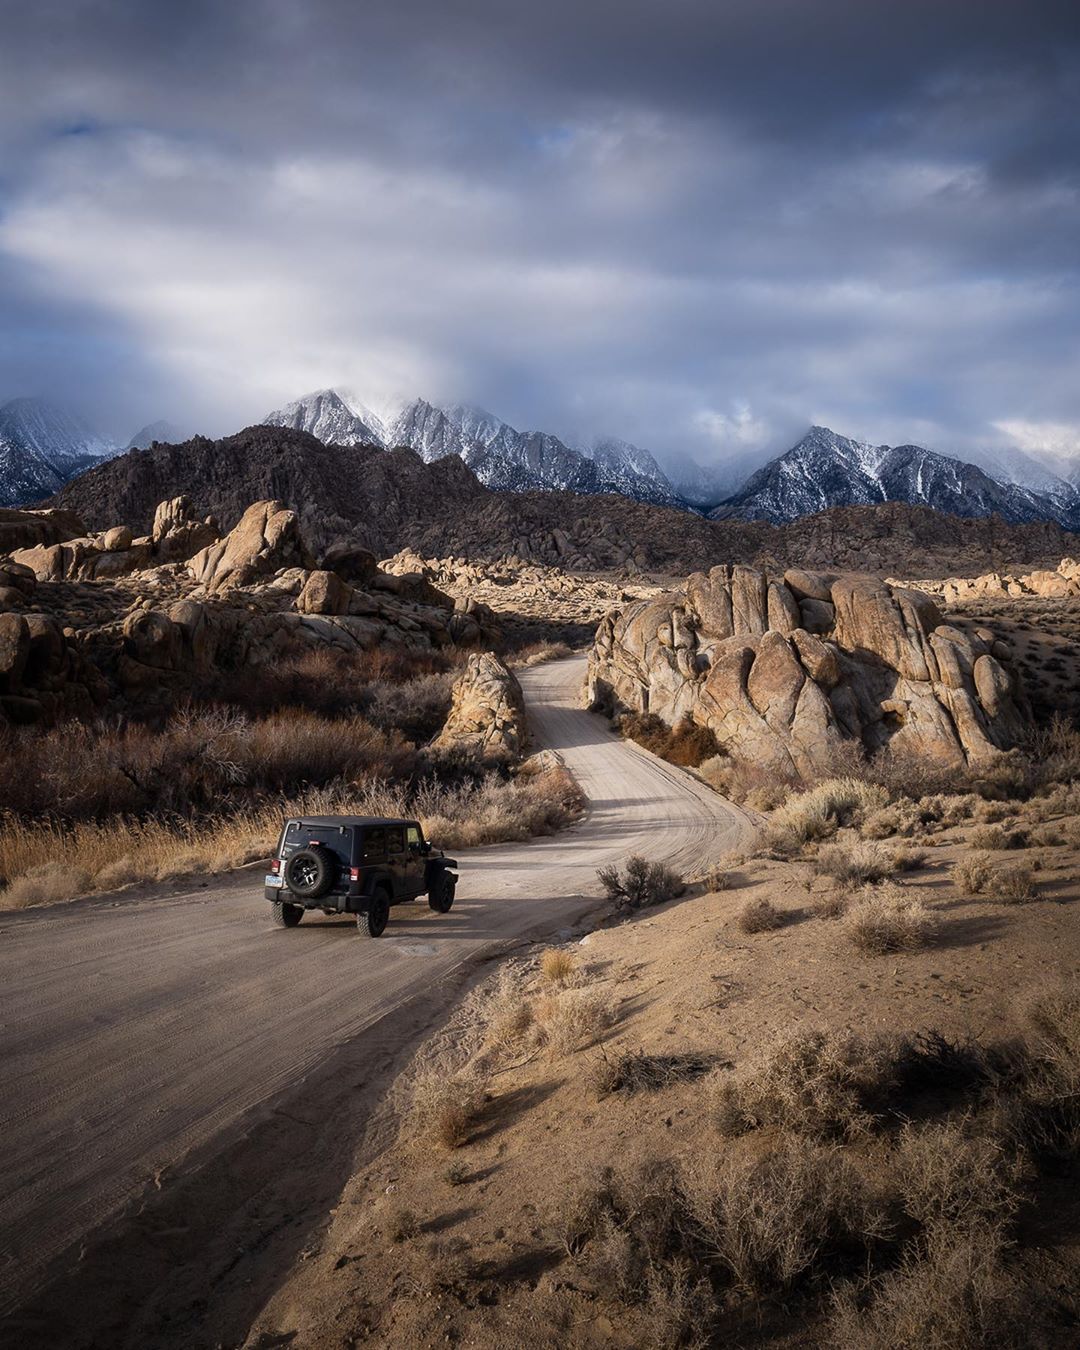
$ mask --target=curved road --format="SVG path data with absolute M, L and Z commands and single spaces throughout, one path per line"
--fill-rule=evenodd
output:
M 424 904 L 397 909 L 382 940 L 361 940 L 351 919 L 308 919 L 295 931 L 272 928 L 258 873 L 162 898 L 99 899 L 0 917 L 0 1315 L 34 1294 L 53 1263 L 195 1149 L 205 1154 L 351 1039 L 356 1038 L 477 954 L 500 943 L 552 932 L 580 917 L 595 900 L 597 866 L 639 852 L 691 872 L 743 842 L 752 829 L 748 817 L 682 772 L 612 735 L 603 720 L 578 708 L 584 657 L 529 668 L 522 676 L 535 744 L 558 750 L 590 799 L 585 820 L 555 838 L 470 851 L 464 858 L 457 903 L 449 916 L 432 915 Z

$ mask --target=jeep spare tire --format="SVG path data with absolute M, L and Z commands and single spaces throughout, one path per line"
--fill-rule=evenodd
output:
M 308 898 L 320 898 L 330 891 L 336 880 L 336 859 L 329 850 L 319 846 L 310 846 L 297 851 L 288 859 L 285 869 L 285 880 L 288 887 L 294 894 Z

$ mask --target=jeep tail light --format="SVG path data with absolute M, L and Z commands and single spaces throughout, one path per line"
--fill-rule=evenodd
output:
M 281 864 L 280 859 L 274 858 L 271 863 L 271 872 L 276 875 L 280 873 L 280 868 Z
M 360 877 L 360 867 L 350 867 L 350 879 L 353 883 L 359 881 Z

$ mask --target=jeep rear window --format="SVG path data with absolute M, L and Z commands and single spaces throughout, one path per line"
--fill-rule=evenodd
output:
M 290 823 L 287 829 L 283 843 L 283 852 L 291 852 L 315 842 L 322 844 L 339 853 L 346 851 L 347 844 L 345 831 L 337 827 L 315 826 L 306 825 L 302 823 Z

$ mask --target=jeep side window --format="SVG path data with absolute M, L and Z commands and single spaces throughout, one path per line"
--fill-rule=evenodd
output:
M 409 852 L 414 853 L 419 851 L 421 847 L 421 834 L 418 826 L 412 825 L 407 828 L 407 839 Z
M 404 835 L 401 829 L 392 827 L 387 829 L 387 850 L 390 855 L 399 855 L 404 852 Z
M 382 861 L 386 854 L 386 828 L 368 829 L 365 833 L 363 852 L 364 862 Z

